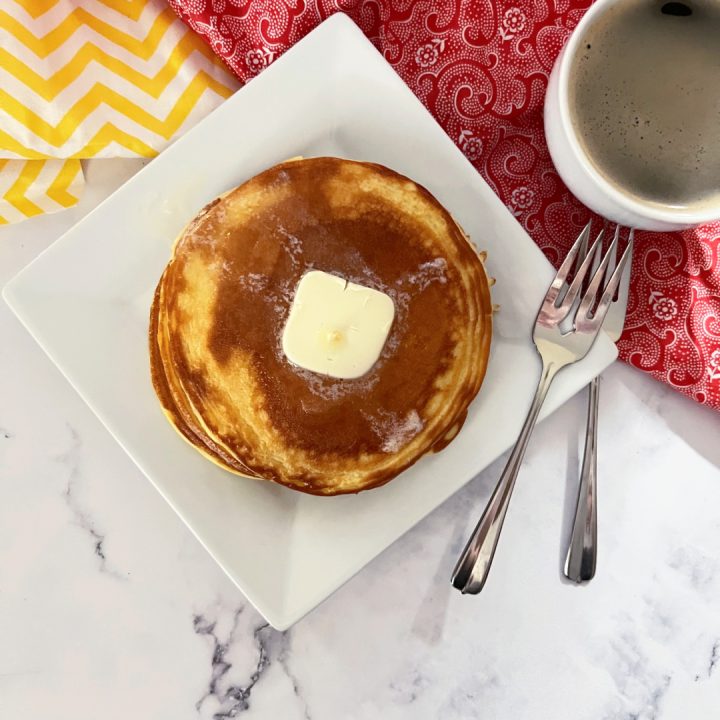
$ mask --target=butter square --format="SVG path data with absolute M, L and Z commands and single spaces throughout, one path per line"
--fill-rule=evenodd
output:
M 298 284 L 282 337 L 283 352 L 291 363 L 308 370 L 340 379 L 353 379 L 366 374 L 379 358 L 394 320 L 395 310 L 393 300 L 383 292 L 348 281 L 338 276 L 322 271 L 313 270 L 305 274 Z

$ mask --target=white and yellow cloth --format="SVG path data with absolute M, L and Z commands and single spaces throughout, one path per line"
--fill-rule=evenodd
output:
M 152 156 L 233 93 L 240 85 L 198 36 L 183 24 L 163 0 L 1 0 L 0 5 L 0 225 L 75 205 L 84 186 L 80 158 Z

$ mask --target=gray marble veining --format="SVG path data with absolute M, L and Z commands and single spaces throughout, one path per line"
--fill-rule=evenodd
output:
M 81 475 L 80 466 L 81 441 L 78 433 L 72 426 L 68 425 L 68 430 L 71 438 L 69 448 L 64 452 L 56 457 L 57 461 L 64 467 L 67 477 L 64 493 L 64 499 L 76 525 L 89 535 L 93 547 L 93 551 L 99 562 L 99 568 L 101 572 L 108 572 L 106 555 L 103 547 L 104 535 L 97 530 L 94 522 L 86 510 L 82 508 L 77 496 L 77 484 Z

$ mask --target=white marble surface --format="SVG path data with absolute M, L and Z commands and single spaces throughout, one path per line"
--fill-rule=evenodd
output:
M 480 597 L 462 597 L 448 585 L 450 568 L 503 465 L 498 461 L 291 630 L 280 634 L 267 626 L 130 461 L 2 303 L 0 317 L 0 719 L 123 720 L 247 717 L 274 720 L 467 719 L 500 720 L 701 720 L 719 717 L 720 697 L 720 417 L 619 364 L 604 376 L 601 417 L 599 572 L 589 587 L 573 587 L 560 578 L 561 559 L 573 507 L 584 399 L 577 397 L 537 428 L 515 494 L 489 585 Z M 80 208 L 0 230 L 0 284 L 5 281 L 140 166 L 136 161 L 96 161 L 89 166 L 89 186 Z

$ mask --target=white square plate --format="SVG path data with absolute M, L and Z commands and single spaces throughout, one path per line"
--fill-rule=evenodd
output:
M 63 373 L 231 578 L 275 628 L 287 628 L 338 588 L 363 566 L 490 463 L 516 440 L 541 368 L 529 335 L 538 306 L 553 275 L 550 264 L 484 181 L 352 21 L 339 13 L 324 23 L 146 167 L 24 269 L 3 291 L 8 303 Z M 445 205 L 480 247 L 489 251 L 489 272 L 498 279 L 493 298 L 500 306 L 487 378 L 461 433 L 441 454 L 426 458 L 385 487 L 355 496 L 324 498 L 306 496 L 269 483 L 240 479 L 215 467 L 182 441 L 164 418 L 151 386 L 146 340 L 148 312 L 154 287 L 170 255 L 171 243 L 190 217 L 211 199 L 275 163 L 296 155 L 335 155 L 385 164 L 425 185 Z M 550 413 L 614 360 L 616 347 L 603 335 L 585 361 L 561 373 L 546 403 L 545 414 Z

